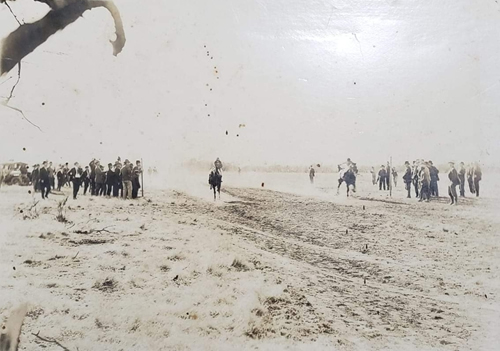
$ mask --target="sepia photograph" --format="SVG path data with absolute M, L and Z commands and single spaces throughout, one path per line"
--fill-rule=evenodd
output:
M 163 351 L 218 350 L 445 351 L 500 351 L 500 4 L 497 0 L 183 0 L 0 0 L 0 351 Z

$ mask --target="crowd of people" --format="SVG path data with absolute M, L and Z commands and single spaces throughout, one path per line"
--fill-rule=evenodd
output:
M 416 197 L 419 197 L 419 201 L 429 201 L 432 196 L 439 197 L 438 180 L 439 182 L 439 170 L 433 165 L 431 161 L 426 161 L 421 160 L 414 161 L 412 166 L 407 160 L 405 163 L 406 170 L 403 179 L 408 193 L 407 197 L 411 198 L 411 187 L 414 187 Z M 479 163 L 472 163 L 467 166 L 461 161 L 458 171 L 455 167 L 455 162 L 449 162 L 449 166 L 447 172 L 448 194 L 450 198 L 450 204 L 457 204 L 458 200 L 457 187 L 459 187 L 459 193 L 461 197 L 465 197 L 466 182 L 467 180 L 469 191 L 477 197 L 479 197 L 480 189 L 480 182 L 482 179 L 482 172 Z
M 47 198 L 51 191 L 55 189 L 59 191 L 64 187 L 72 187 L 73 199 L 77 199 L 80 189 L 83 188 L 83 195 L 89 193 L 94 196 L 121 197 L 124 199 L 134 199 L 138 197 L 138 192 L 141 187 L 140 180 L 140 176 L 143 172 L 141 162 L 137 160 L 135 166 L 127 159 L 122 164 L 120 156 L 114 163 L 108 163 L 106 170 L 99 160 L 94 159 L 87 165 L 83 167 L 76 161 L 71 169 L 68 163 L 58 166 L 57 171 L 52 162 L 44 161 L 40 164 L 35 164 L 31 173 L 27 173 L 32 184 L 35 192 L 40 192 L 43 199 Z

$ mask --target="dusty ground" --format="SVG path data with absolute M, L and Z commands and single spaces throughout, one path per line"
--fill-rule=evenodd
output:
M 497 202 L 493 199 L 466 199 L 457 207 L 447 206 L 445 198 L 426 204 L 402 198 L 402 188 L 390 200 L 365 184 L 360 184 L 357 197 L 346 199 L 344 194 L 336 197 L 334 187 L 319 183 L 311 193 L 299 191 L 294 194 L 264 189 L 232 186 L 228 181 L 220 202 L 212 203 L 208 189 L 199 197 L 197 191 L 158 190 L 137 201 L 82 197 L 78 201 L 69 200 L 65 208 L 66 223 L 56 221 L 57 206 L 64 196 L 54 196 L 30 209 L 34 200 L 25 187 L 3 187 L 0 191 L 0 313 L 4 318 L 12 308 L 24 301 L 30 304 L 21 339 L 21 350 L 61 350 L 58 345 L 45 342 L 31 334 L 54 338 L 70 350 L 258 349 L 419 350 L 497 350 L 500 343 L 499 223 Z

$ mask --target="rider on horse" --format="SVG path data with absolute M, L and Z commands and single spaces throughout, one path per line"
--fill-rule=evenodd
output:
M 214 163 L 214 165 L 211 169 L 209 177 L 209 183 L 212 190 L 212 181 L 211 183 L 212 177 L 218 177 L 221 183 L 222 181 L 222 163 L 218 157 Z

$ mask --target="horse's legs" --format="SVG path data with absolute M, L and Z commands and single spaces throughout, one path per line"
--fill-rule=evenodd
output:
M 338 181 L 337 196 L 339 194 L 339 190 L 341 185 L 343 181 L 344 180 L 340 179 Z
M 220 199 L 220 192 L 221 188 L 220 183 L 217 188 L 218 193 L 219 197 L 219 201 Z
M 216 188 L 217 187 L 213 186 L 214 198 L 214 202 L 216 199 Z

